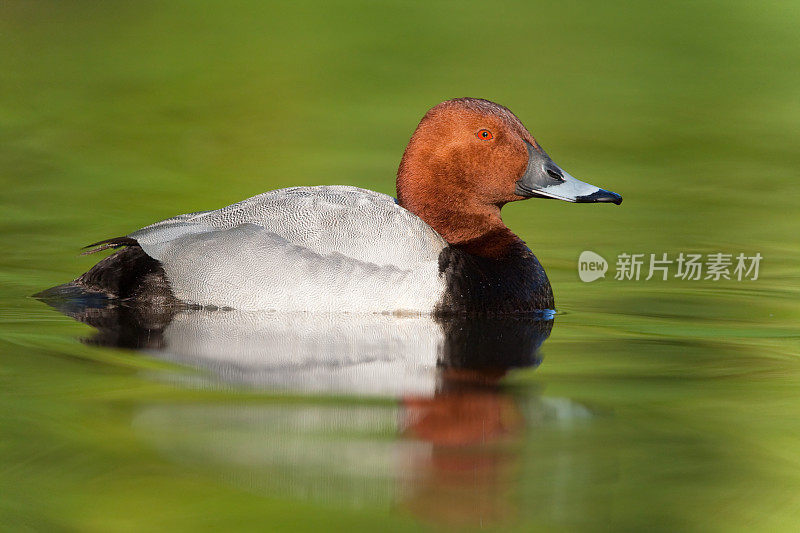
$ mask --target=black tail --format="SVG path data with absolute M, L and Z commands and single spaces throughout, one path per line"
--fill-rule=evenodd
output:
M 99 242 L 89 246 L 95 248 L 83 253 L 94 253 L 105 249 L 125 247 L 100 261 L 88 271 L 70 283 L 51 288 L 33 296 L 45 300 L 69 298 L 77 292 L 81 292 L 101 298 L 120 300 L 136 305 L 175 305 L 180 303 L 174 296 L 162 265 L 159 261 L 147 255 L 138 244 L 137 240 L 127 237 L 122 237 Z
M 124 246 L 138 246 L 138 242 L 134 239 L 129 237 L 117 237 L 109 239 L 103 240 L 83 247 L 86 251 L 82 252 L 82 255 L 87 255 L 109 249 L 115 249 Z

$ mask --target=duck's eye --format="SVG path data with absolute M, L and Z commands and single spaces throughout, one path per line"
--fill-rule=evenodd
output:
M 561 182 L 565 181 L 565 180 L 562 174 L 558 171 L 551 168 L 546 168 L 546 171 L 549 176 L 554 179 Z
M 479 139 L 487 141 L 492 139 L 494 137 L 493 136 L 492 132 L 486 129 L 480 129 L 476 134 Z

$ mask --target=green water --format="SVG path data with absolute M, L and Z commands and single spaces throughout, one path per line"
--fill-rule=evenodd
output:
M 800 8 L 795 2 L 583 2 L 559 4 L 471 2 L 126 3 L 6 1 L 0 4 L 0 522 L 7 530 L 130 531 L 475 528 L 514 530 L 796 530 L 800 519 L 800 282 L 798 122 L 800 118 Z M 313 393 L 282 388 L 199 385 L 191 364 L 178 366 L 152 353 L 82 343 L 93 331 L 28 296 L 81 273 L 97 259 L 77 256 L 78 247 L 180 213 L 220 207 L 268 189 L 305 184 L 348 184 L 393 193 L 393 176 L 406 141 L 425 109 L 446 98 L 468 95 L 489 98 L 513 108 L 557 163 L 573 175 L 624 195 L 622 207 L 531 200 L 505 208 L 505 220 L 536 252 L 551 278 L 559 311 L 538 368 L 515 369 L 498 382 L 457 394 L 431 433 L 408 418 L 432 406 L 408 394 Z M 758 280 L 613 280 L 618 253 L 760 253 L 763 257 Z M 606 279 L 584 284 L 577 276 L 577 256 L 591 249 L 612 262 Z M 447 439 L 480 426 L 486 438 L 461 443 Z

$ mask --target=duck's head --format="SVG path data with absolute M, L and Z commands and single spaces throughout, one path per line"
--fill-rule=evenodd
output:
M 477 239 L 487 231 L 497 231 L 501 207 L 509 202 L 531 198 L 551 198 L 580 203 L 608 202 L 618 204 L 623 201 L 620 195 L 581 181 L 573 177 L 553 162 L 518 118 L 507 108 L 487 100 L 472 98 L 459 98 L 443 102 L 429 110 L 419 124 L 406 149 L 398 171 L 397 191 L 400 204 L 418 215 L 431 225 L 453 245 Z

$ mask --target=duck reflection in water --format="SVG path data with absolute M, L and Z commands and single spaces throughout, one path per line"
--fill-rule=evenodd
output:
M 393 403 L 292 401 L 201 403 L 161 403 L 143 406 L 134 417 L 134 429 L 148 442 L 175 461 L 219 473 L 224 480 L 256 492 L 324 501 L 341 505 L 399 507 L 426 521 L 460 525 L 510 522 L 516 514 L 515 486 L 520 472 L 525 431 L 563 416 L 584 417 L 589 412 L 574 403 L 564 410 L 563 400 L 510 392 L 500 384 L 508 370 L 539 365 L 538 349 L 552 331 L 553 315 L 506 318 L 483 318 L 303 313 L 249 313 L 234 311 L 140 309 L 71 297 L 46 302 L 98 330 L 86 343 L 137 349 L 155 357 L 192 367 L 200 372 L 169 374 L 184 385 L 203 388 L 252 389 L 316 395 L 344 395 L 397 400 Z

